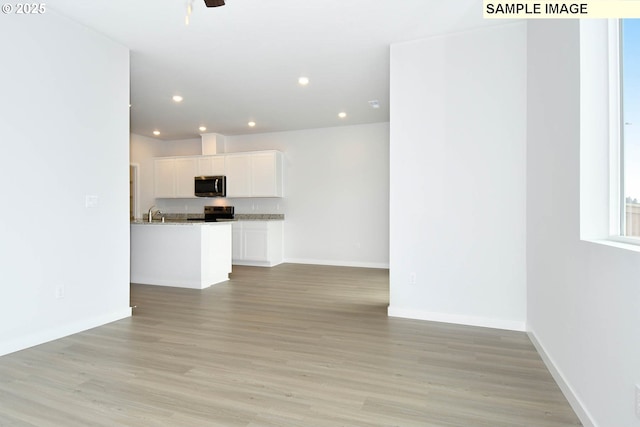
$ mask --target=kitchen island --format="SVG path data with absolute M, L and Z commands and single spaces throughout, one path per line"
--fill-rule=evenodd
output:
M 231 222 L 195 222 L 191 221 L 169 222 L 151 222 L 136 221 L 131 223 L 131 283 L 201 289 L 228 280 L 232 268 L 231 263 L 232 239 Z

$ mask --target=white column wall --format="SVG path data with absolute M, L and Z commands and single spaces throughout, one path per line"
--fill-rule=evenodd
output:
M 525 329 L 526 266 L 525 261 L 526 27 L 523 22 L 393 45 L 391 51 L 390 234 L 390 315 L 519 330 Z
M 3 15 L 0 33 L 2 95 L 0 99 L 0 137 L 2 152 L 0 159 L 0 192 L 3 202 L 0 212 L 0 273 L 0 354 L 5 354 L 125 317 L 130 315 L 129 294 L 128 146 L 129 140 L 129 53 L 127 49 L 47 9 L 46 14 L 29 16 Z M 86 208 L 86 196 L 95 196 L 96 207 Z

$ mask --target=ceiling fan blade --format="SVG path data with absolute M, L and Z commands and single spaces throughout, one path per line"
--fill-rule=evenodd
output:
M 216 7 L 225 5 L 225 1 L 223 0 L 204 0 L 205 3 L 207 7 Z

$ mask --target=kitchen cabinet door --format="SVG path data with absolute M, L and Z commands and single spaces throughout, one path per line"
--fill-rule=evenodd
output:
M 282 172 L 282 153 L 275 151 L 255 153 L 251 154 L 251 193 L 252 197 L 283 197 Z
M 268 230 L 266 222 L 246 222 L 243 226 L 242 234 L 243 238 L 243 246 L 244 250 L 243 257 L 244 261 L 260 261 L 265 262 L 269 260 L 268 245 Z
M 233 243 L 232 252 L 232 263 L 238 265 L 263 266 L 268 267 L 277 265 L 283 262 L 283 221 L 238 221 L 233 224 L 232 231 L 232 239 Z
M 158 159 L 154 160 L 154 197 L 159 198 L 171 198 L 175 197 L 175 186 L 176 176 L 175 163 L 173 158 L 168 159 Z
M 193 157 L 187 157 L 183 158 L 178 158 L 174 159 L 175 163 L 175 198 L 195 198 L 194 189 L 194 178 L 197 174 L 197 158 Z
M 243 258 L 242 226 L 242 222 L 237 222 L 232 223 L 232 260 L 242 260 Z
M 206 176 L 225 175 L 225 156 L 202 156 L 198 158 L 197 176 Z
M 227 180 L 227 197 L 231 198 L 238 197 L 251 197 L 251 154 L 231 154 L 225 156 L 225 165 Z

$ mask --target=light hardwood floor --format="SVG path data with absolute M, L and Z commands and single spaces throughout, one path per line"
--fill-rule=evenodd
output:
M 320 427 L 429 426 L 530 426 L 541 427 L 581 425 L 524 333 L 393 318 L 387 318 L 388 278 L 387 270 L 285 264 L 272 268 L 234 267 L 231 281 L 203 290 L 132 285 L 131 304 L 136 306 L 133 317 L 0 358 L 0 426 L 226 426 Z

